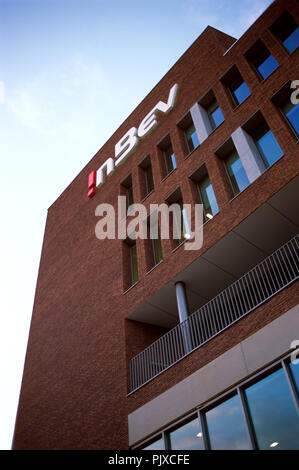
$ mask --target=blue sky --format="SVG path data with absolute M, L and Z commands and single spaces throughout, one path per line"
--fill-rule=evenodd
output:
M 33 303 L 47 209 L 137 105 L 187 49 L 208 24 L 238 38 L 273 1 L 266 0 L 138 0 L 0 0 L 0 195 L 1 199 L 0 268 L 0 449 L 9 449 L 11 445 Z

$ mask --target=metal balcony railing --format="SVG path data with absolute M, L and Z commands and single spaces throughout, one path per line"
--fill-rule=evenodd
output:
M 195 349 L 199 347 L 230 326 L 297 279 L 299 274 L 298 243 L 297 235 L 273 253 L 199 309 L 189 316 L 187 320 L 179 324 L 149 346 L 130 361 L 130 382 L 131 392 L 143 385 L 187 355 Z

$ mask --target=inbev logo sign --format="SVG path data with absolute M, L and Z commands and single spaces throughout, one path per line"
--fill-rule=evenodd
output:
M 167 102 L 159 101 L 155 106 L 144 118 L 139 125 L 138 130 L 136 127 L 132 127 L 120 140 L 115 146 L 115 158 L 109 157 L 97 171 L 90 172 L 88 179 L 88 197 L 92 197 L 95 193 L 97 188 L 99 188 L 104 182 L 105 175 L 108 176 L 114 172 L 116 168 L 126 160 L 135 151 L 140 139 L 144 138 L 155 129 L 158 124 L 158 117 L 159 113 L 167 114 L 174 108 L 178 90 L 178 84 L 174 84 L 170 90 Z

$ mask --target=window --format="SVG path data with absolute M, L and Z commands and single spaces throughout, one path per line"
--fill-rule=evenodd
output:
M 282 150 L 279 145 L 272 131 L 270 130 L 268 125 L 260 111 L 257 111 L 242 127 L 243 129 L 248 136 L 251 136 L 262 160 L 264 162 L 265 168 L 269 167 L 277 161 L 283 154 Z
M 151 160 L 149 154 L 139 165 L 141 176 L 140 180 L 141 184 L 141 189 L 142 197 L 144 198 L 150 194 L 154 189 L 154 183 L 152 169 Z
M 265 80 L 279 65 L 275 58 L 271 55 L 269 51 L 261 40 L 259 40 L 246 52 L 245 56 L 248 61 L 252 66 L 258 75 L 261 80 Z
M 241 104 L 251 93 L 246 83 L 238 70 L 236 66 L 233 66 L 225 75 L 221 80 L 228 90 L 232 100 L 235 107 Z
M 294 89 L 291 88 L 291 82 L 289 81 L 285 83 L 271 99 L 272 103 L 279 109 L 281 113 L 284 117 L 290 128 L 298 140 L 299 134 L 299 104 L 291 103 L 291 94 L 293 93 Z
M 147 220 L 147 231 L 149 238 L 145 240 L 146 248 L 146 264 L 149 271 L 151 269 L 162 261 L 163 261 L 163 257 L 161 239 L 158 217 L 155 218 L 152 213 Z
M 200 107 L 205 111 L 209 124 L 211 128 L 211 132 L 216 128 L 224 121 L 224 117 L 221 109 L 219 106 L 215 96 L 213 90 L 209 90 L 209 91 L 199 102 Z
M 126 207 L 127 213 L 129 216 L 128 212 L 128 208 L 130 207 L 130 205 L 134 204 L 133 192 L 132 181 L 132 177 L 130 174 L 126 179 L 122 181 L 121 186 L 121 195 L 126 197 Z
M 249 387 L 245 390 L 248 405 L 259 449 L 263 450 L 280 449 L 278 450 L 293 449 L 299 449 L 299 424 L 295 406 L 282 367 L 260 381 Z
M 299 136 L 299 103 L 295 104 L 294 104 L 290 101 L 289 101 L 284 104 L 280 108 L 282 113 L 283 113 L 287 120 L 290 126 L 298 138 Z
M 213 130 L 217 127 L 224 121 L 224 117 L 222 112 L 217 102 L 216 101 L 208 108 L 207 112 L 210 120 L 211 125 Z
M 220 450 L 243 450 L 250 449 L 250 443 L 248 439 L 244 418 L 242 412 L 241 404 L 238 395 L 236 395 L 231 398 L 223 402 L 216 407 L 205 413 L 211 449 Z
M 196 414 L 181 422 L 164 429 L 163 433 L 143 449 L 162 450 L 166 449 L 179 450 L 199 450 L 203 449 L 222 450 L 246 450 L 250 449 L 271 450 L 299 450 L 299 424 L 295 404 L 296 399 L 291 392 L 291 383 L 287 381 L 287 377 L 290 373 L 299 387 L 299 364 L 289 363 L 287 358 L 273 365 L 272 370 L 262 373 L 251 382 L 245 381 L 236 388 L 229 391 L 223 399 L 216 405 L 207 405 L 199 410 Z
M 218 206 L 212 185 L 208 176 L 206 176 L 202 181 L 198 183 L 198 188 L 200 196 L 201 201 L 203 205 L 204 216 L 205 220 L 211 219 L 215 215 L 219 212 Z
M 178 126 L 183 130 L 186 144 L 187 151 L 188 155 L 190 153 L 200 145 L 199 139 L 192 119 L 191 114 L 189 111 L 179 123 Z
M 166 172 L 168 174 L 172 172 L 176 167 L 176 162 L 174 153 L 171 145 L 169 145 L 167 149 L 164 150 L 164 156 L 165 160 Z
M 270 166 L 278 160 L 283 154 L 283 153 L 277 141 L 274 136 L 272 131 L 270 129 L 257 131 L 256 142 L 258 148 L 266 167 Z
M 133 196 L 133 192 L 132 183 L 127 189 L 126 193 L 127 201 L 127 209 L 130 205 L 134 204 Z
M 137 283 L 139 278 L 138 273 L 138 265 L 137 254 L 136 241 L 129 237 L 123 241 L 122 245 L 123 259 L 123 287 L 124 291 L 128 290 L 131 287 Z
M 130 248 L 130 257 L 131 277 L 131 285 L 134 285 L 138 280 L 138 267 L 137 256 L 136 243 L 134 243 Z
M 179 244 L 186 240 L 190 238 L 190 230 L 186 211 L 184 207 L 183 206 L 183 199 L 179 199 L 177 202 L 181 209 L 181 219 L 177 221 L 178 227 L 178 232 L 180 233 L 180 237 L 178 241 Z
M 199 142 L 197 134 L 193 123 L 185 130 L 186 142 L 187 140 L 187 146 L 190 154 L 195 148 L 196 148 L 199 146 Z
M 293 379 L 295 383 L 298 392 L 299 394 L 299 362 L 295 362 L 295 361 L 290 363 L 290 367 Z
M 227 156 L 225 160 L 225 164 L 230 181 L 233 189 L 234 195 L 238 194 L 246 188 L 249 184 L 249 180 L 246 173 L 240 158 L 236 150 L 234 150 Z
M 289 53 L 293 53 L 297 48 L 299 44 L 299 28 L 296 22 L 292 16 L 286 10 L 273 24 L 270 28 L 271 32 L 281 41 Z
M 158 145 L 160 152 L 162 167 L 162 176 L 163 178 L 167 176 L 175 170 L 177 166 L 175 157 L 171 142 L 170 137 L 168 134 Z
M 175 248 L 186 240 L 190 238 L 190 230 L 187 213 L 184 207 L 182 195 L 180 188 L 181 187 L 177 187 L 175 191 L 174 191 L 166 198 L 166 202 L 169 206 L 170 214 L 170 228 L 173 232 L 169 234 L 172 241 L 173 248 Z
M 160 233 L 158 229 L 158 237 L 156 238 L 152 238 L 151 240 L 152 244 L 152 248 L 153 260 L 154 266 L 161 262 L 163 259 L 161 242 Z
M 172 450 L 204 450 L 203 435 L 202 430 L 200 424 L 199 418 L 197 416 L 195 418 L 169 433 L 170 444 Z

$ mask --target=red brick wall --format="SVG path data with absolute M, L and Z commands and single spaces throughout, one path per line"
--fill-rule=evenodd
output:
M 298 171 L 297 145 L 287 126 L 268 98 L 288 80 L 299 79 L 298 49 L 291 57 L 281 45 L 266 29 L 285 7 L 298 19 L 296 0 L 288 0 L 274 3 L 224 57 L 223 52 L 233 43 L 233 39 L 208 27 L 196 41 L 128 118 L 49 209 L 42 252 L 13 446 L 16 449 L 120 449 L 128 447 L 127 426 L 127 409 L 132 410 L 197 368 L 209 358 L 222 353 L 233 342 L 239 341 L 270 320 L 268 309 L 271 303 L 278 308 L 271 315 L 280 315 L 287 305 L 287 294 L 294 291 L 291 287 L 272 299 L 266 305 L 231 328 L 229 334 L 224 333 L 185 359 L 183 370 L 179 364 L 127 399 L 127 368 L 128 358 L 154 340 L 162 331 L 156 328 L 138 330 L 138 342 L 134 345 L 134 327 L 125 320 L 130 313 L 274 194 L 290 181 Z M 135 202 L 140 202 L 142 195 L 137 165 L 149 152 L 151 157 L 155 187 L 155 191 L 146 199 L 145 204 L 160 203 L 180 184 L 184 203 L 193 202 L 192 189 L 187 176 L 205 161 L 221 212 L 204 227 L 204 244 L 200 252 L 185 251 L 182 247 L 173 252 L 170 241 L 162 240 L 164 261 L 148 275 L 148 257 L 146 242 L 137 240 L 137 249 L 139 260 L 139 283 L 124 295 L 123 241 L 117 240 L 98 240 L 94 233 L 96 221 L 95 209 L 99 203 L 112 203 L 116 207 L 121 181 L 132 173 Z M 222 164 L 214 154 L 214 150 L 225 141 L 234 130 L 260 109 L 286 155 L 230 203 L 231 195 Z M 179 83 L 179 94 L 176 107 L 168 116 L 159 116 L 159 125 L 153 133 L 142 141 L 133 155 L 114 172 L 91 200 L 87 199 L 87 176 L 91 170 L 96 170 L 114 151 L 114 146 L 130 127 L 138 125 L 147 113 L 160 100 L 166 100 L 173 83 Z M 212 87 L 225 118 L 221 126 L 186 159 L 184 146 L 177 123 L 196 101 L 206 93 Z M 263 84 L 259 81 L 242 55 L 260 35 L 281 65 Z M 219 79 L 232 64 L 236 64 L 253 93 L 241 106 L 234 110 Z M 168 133 L 170 133 L 178 167 L 163 183 L 156 144 Z

